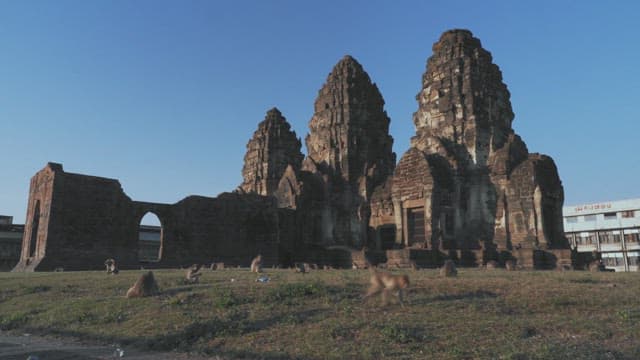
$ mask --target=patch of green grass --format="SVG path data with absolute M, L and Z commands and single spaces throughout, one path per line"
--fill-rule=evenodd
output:
M 16 313 L 3 315 L 0 315 L 0 330 L 7 330 L 18 329 L 26 324 L 29 319 L 29 314 L 25 312 L 20 312 Z
M 325 285 L 321 283 L 316 282 L 314 283 L 292 283 L 280 284 L 276 287 L 269 290 L 267 294 L 263 297 L 263 302 L 270 303 L 278 303 L 290 305 L 298 304 L 302 299 L 310 297 L 319 297 L 327 295 L 327 289 Z
M 237 305 L 241 303 L 241 300 L 235 296 L 233 292 L 229 290 L 224 290 L 216 295 L 214 299 L 213 303 L 215 307 L 221 309 L 225 309 L 230 308 Z
M 384 325 L 381 329 L 381 334 L 389 341 L 401 344 L 405 344 L 415 342 L 421 342 L 427 340 L 427 336 L 422 328 L 414 326 L 403 326 L 395 324 L 388 325 Z

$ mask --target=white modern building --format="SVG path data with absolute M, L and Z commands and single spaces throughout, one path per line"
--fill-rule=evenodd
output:
M 13 224 L 13 217 L 11 216 L 0 215 L 0 271 L 6 271 L 10 270 L 18 263 L 20 256 L 22 240 L 24 229 L 24 225 Z
M 138 257 L 140 261 L 147 262 L 158 262 L 160 259 L 161 244 L 162 236 L 162 229 L 160 226 L 144 225 L 139 225 L 139 238 Z
M 563 207 L 564 229 L 571 246 L 579 252 L 600 252 L 605 268 L 617 271 L 638 271 L 640 254 L 640 199 L 624 200 Z

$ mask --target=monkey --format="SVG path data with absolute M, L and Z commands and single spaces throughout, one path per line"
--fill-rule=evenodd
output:
M 485 266 L 485 269 L 490 270 L 498 269 L 499 265 L 495 260 L 491 260 L 487 262 Z
M 112 258 L 110 258 L 105 261 L 106 270 L 107 274 L 110 274 L 115 275 L 119 273 L 119 269 L 117 268 L 116 261 Z
M 210 267 L 210 270 L 223 270 L 224 268 L 224 263 L 222 262 L 213 262 Z
M 505 263 L 505 269 L 508 271 L 513 271 L 517 270 L 516 263 L 516 261 L 514 260 L 507 260 Z
M 126 296 L 128 298 L 141 297 L 152 296 L 158 294 L 159 290 L 152 271 L 148 271 L 148 272 L 141 275 L 131 288 L 127 291 Z
M 410 266 L 413 271 L 415 271 L 419 270 L 419 265 L 418 267 L 417 263 L 413 260 L 410 261 Z
M 311 266 L 307 263 L 295 263 L 295 271 L 301 273 L 307 273 L 311 270 Z
M 255 272 L 258 273 L 262 272 L 262 256 L 259 254 L 252 260 L 250 268 L 251 272 Z
M 588 264 L 588 270 L 592 272 L 597 272 L 602 271 L 604 267 L 602 263 L 602 260 L 595 260 Z
M 193 264 L 188 270 L 186 273 L 185 279 L 185 283 L 189 284 L 193 284 L 198 283 L 199 279 L 202 274 L 199 270 L 203 266 L 200 264 Z
M 385 272 L 378 272 L 371 267 L 369 269 L 371 274 L 370 283 L 371 284 L 366 294 L 362 298 L 363 301 L 370 297 L 382 292 L 383 305 L 387 305 L 388 292 L 396 292 L 401 305 L 404 306 L 403 295 L 403 291 L 409 287 L 410 283 L 408 275 L 395 275 Z
M 444 277 L 453 277 L 457 276 L 457 270 L 455 264 L 451 259 L 445 261 L 443 266 L 440 270 L 440 275 Z

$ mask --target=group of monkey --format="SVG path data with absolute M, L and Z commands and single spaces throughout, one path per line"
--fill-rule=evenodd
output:
M 405 291 L 407 291 L 410 284 L 409 276 L 405 274 L 392 274 L 388 272 L 379 271 L 373 266 L 367 264 L 370 274 L 370 285 L 367 291 L 362 298 L 363 301 L 373 296 L 380 294 L 382 295 L 383 304 L 388 304 L 388 299 L 390 294 L 396 295 L 401 305 L 404 305 Z M 153 296 L 159 293 L 158 286 L 152 271 L 148 271 L 140 276 L 136 282 L 129 288 L 126 294 L 126 298 Z M 202 272 L 200 272 L 202 265 L 194 264 L 187 270 L 184 281 L 188 284 L 194 284 L 198 282 Z M 448 259 L 440 270 L 441 275 L 447 277 L 457 276 L 457 271 L 454 262 Z M 262 273 L 262 256 L 258 255 L 252 260 L 250 268 L 251 272 Z M 107 259 L 105 262 L 106 269 L 108 274 L 118 274 L 119 271 L 115 259 Z M 296 264 L 295 268 L 297 272 L 307 272 L 311 269 L 308 263 Z

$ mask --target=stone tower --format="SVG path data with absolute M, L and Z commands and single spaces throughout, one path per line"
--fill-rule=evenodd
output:
M 403 156 L 397 166 L 390 184 L 376 190 L 373 211 L 372 226 L 379 229 L 391 226 L 395 227 L 395 243 L 406 246 L 417 246 L 434 250 L 479 249 L 495 254 L 516 249 L 540 249 L 567 248 L 562 226 L 563 189 L 553 160 L 547 156 L 529 153 L 525 144 L 514 132 L 511 125 L 514 117 L 510 102 L 510 95 L 497 65 L 493 64 L 491 55 L 468 30 L 452 30 L 444 33 L 433 46 L 433 55 L 428 59 L 426 71 L 422 79 L 422 90 L 417 94 L 418 108 L 413 117 L 417 133 L 411 140 L 411 147 Z M 391 239 L 381 239 L 380 230 L 377 235 L 381 243 L 389 243 Z
M 258 124 L 258 128 L 254 133 L 252 138 L 247 144 L 247 151 L 244 158 L 244 164 L 242 172 L 244 180 L 240 187 L 243 191 L 256 193 L 262 195 L 273 195 L 276 191 L 282 177 L 289 166 L 295 171 L 300 171 L 303 156 L 300 151 L 301 141 L 297 138 L 295 133 L 277 108 L 273 108 L 268 111 L 264 120 Z
M 345 56 L 334 67 L 320 91 L 315 102 L 315 112 L 309 124 L 310 132 L 306 138 L 308 156 L 303 165 L 303 169 L 323 179 L 325 198 L 320 210 L 323 243 L 334 243 L 359 247 L 366 239 L 368 221 L 370 212 L 369 200 L 374 188 L 384 182 L 393 171 L 395 164 L 395 155 L 392 150 L 393 140 L 388 131 L 390 120 L 384 109 L 384 101 L 377 87 L 371 80 L 360 64 L 352 56 Z

